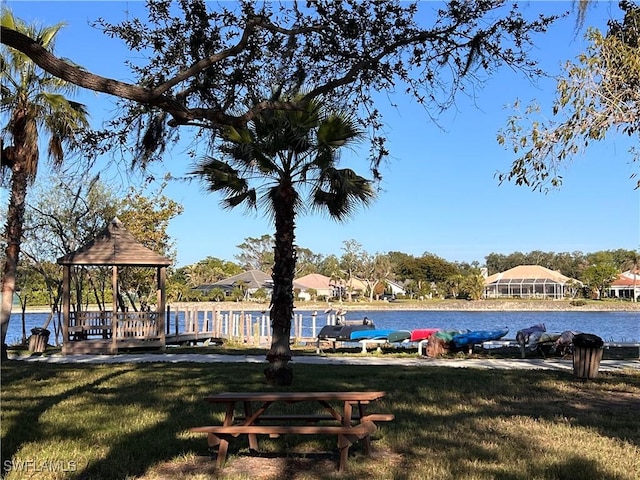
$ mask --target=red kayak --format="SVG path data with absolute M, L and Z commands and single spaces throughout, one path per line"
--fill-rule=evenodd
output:
M 410 341 L 414 342 L 424 340 L 429 338 L 429 337 L 440 330 L 437 328 L 427 328 L 423 329 L 416 329 L 411 331 Z

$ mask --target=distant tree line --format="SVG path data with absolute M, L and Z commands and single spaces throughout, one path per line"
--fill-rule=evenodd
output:
M 521 265 L 540 265 L 582 282 L 584 287 L 577 292 L 586 296 L 605 297 L 607 289 L 620 272 L 640 268 L 639 251 L 620 249 L 592 252 L 547 252 L 536 250 L 526 253 L 517 251 L 509 254 L 489 253 L 483 263 L 450 261 L 429 252 L 417 256 L 398 251 L 369 253 L 354 238 L 343 242 L 342 253 L 325 255 L 297 245 L 296 278 L 312 273 L 319 273 L 345 285 L 357 279 L 367 285 L 363 296 L 372 301 L 390 292 L 388 281 L 396 282 L 405 288 L 407 298 L 457 298 L 480 299 L 484 290 L 483 267 L 487 276 Z M 158 253 L 175 258 L 174 242 L 166 231 L 170 220 L 181 212 L 181 208 L 162 194 L 163 187 L 154 192 L 130 191 L 121 198 L 99 179 L 80 175 L 84 179 L 65 182 L 56 179 L 35 193 L 29 204 L 25 231 L 24 256 L 20 263 L 17 282 L 18 297 L 23 307 L 38 305 L 50 305 L 53 311 L 59 308 L 62 277 L 62 270 L 56 263 L 57 258 L 76 249 L 94 237 L 116 214 L 138 239 Z M 270 274 L 273 263 L 273 237 L 267 234 L 257 237 L 246 237 L 232 261 L 209 256 L 193 264 L 168 269 L 167 295 L 168 301 L 238 301 L 246 297 L 246 287 L 240 285 L 229 295 L 221 289 L 211 289 L 205 295 L 195 287 L 214 283 L 247 270 L 255 269 Z M 75 307 L 80 309 L 89 304 L 107 305 L 112 301 L 109 269 L 96 268 L 81 268 L 74 272 Z M 123 275 L 124 294 L 131 309 L 140 308 L 139 301 L 154 300 L 152 272 L 132 271 Z M 253 296 L 266 301 L 266 292 L 261 291 Z
M 434 297 L 480 299 L 484 290 L 483 266 L 488 276 L 521 265 L 539 265 L 581 282 L 585 285 L 578 293 L 588 296 L 595 291 L 599 297 L 605 296 L 605 292 L 619 273 L 640 268 L 640 254 L 633 250 L 619 249 L 584 253 L 579 251 L 569 252 L 545 252 L 537 250 L 526 253 L 517 251 L 510 254 L 491 253 L 486 256 L 484 266 L 477 261 L 471 263 L 450 261 L 429 252 L 416 256 L 396 251 L 373 254 L 365 251 L 357 241 L 352 239 L 343 242 L 343 255 L 327 254 L 317 254 L 308 249 L 298 247 L 298 260 L 297 277 L 313 273 L 322 274 L 337 282 L 349 283 L 350 279 L 356 278 L 367 285 L 365 296 L 372 301 L 388 291 L 386 282 L 393 281 L 402 285 L 410 298 L 429 298 Z M 235 262 L 209 257 L 194 264 L 174 269 L 170 282 L 175 292 L 180 291 L 180 300 L 191 301 L 220 299 L 220 291 L 212 290 L 207 296 L 193 289 L 200 285 L 213 283 L 246 270 L 255 269 L 269 273 L 273 255 L 272 241 L 269 234 L 258 237 L 248 237 L 238 247 L 240 253 L 235 256 Z

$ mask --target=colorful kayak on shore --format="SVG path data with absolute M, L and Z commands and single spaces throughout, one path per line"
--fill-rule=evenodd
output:
M 437 328 L 424 328 L 422 329 L 415 329 L 411 331 L 410 341 L 415 342 L 425 340 L 440 330 Z
M 349 341 L 353 332 L 362 330 L 369 331 L 375 330 L 375 326 L 371 323 L 358 325 L 325 325 L 320 331 L 317 337 L 322 340 Z
M 535 332 L 529 336 L 529 344 L 545 343 L 549 343 L 554 342 L 563 334 L 559 332 Z
M 369 330 L 353 331 L 350 336 L 350 340 L 358 341 L 360 340 L 369 339 L 373 340 L 380 339 L 388 339 L 389 335 L 396 331 L 394 330 L 371 329 Z
M 470 345 L 480 344 L 487 341 L 497 340 L 503 337 L 508 333 L 508 329 L 503 329 L 486 331 L 485 330 L 479 331 L 473 331 L 464 333 L 460 333 L 453 336 L 451 341 L 458 347 Z
M 392 332 L 388 335 L 387 339 L 389 343 L 404 342 L 402 341 L 409 340 L 411 337 L 411 331 L 407 330 L 400 330 Z

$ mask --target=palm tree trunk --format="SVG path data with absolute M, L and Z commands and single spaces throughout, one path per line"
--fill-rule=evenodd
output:
M 280 198 L 274 202 L 275 216 L 275 236 L 274 263 L 272 275 L 273 287 L 270 314 L 272 330 L 272 342 L 271 347 L 266 357 L 269 362 L 269 366 L 265 370 L 266 381 L 271 384 L 285 386 L 291 385 L 293 378 L 293 371 L 289 364 L 292 357 L 290 345 L 291 328 L 294 308 L 293 279 L 295 272 L 296 259 L 294 243 L 295 235 L 295 191 L 291 188 L 280 188 Z
M 20 247 L 23 230 L 27 188 L 29 183 L 29 175 L 24 167 L 24 163 L 14 157 L 11 182 L 11 194 L 7 212 L 7 216 L 5 228 L 6 248 L 1 290 L 2 294 L 2 303 L 0 309 L 1 355 L 2 360 L 7 360 L 7 349 L 6 340 L 12 309 L 20 251 Z

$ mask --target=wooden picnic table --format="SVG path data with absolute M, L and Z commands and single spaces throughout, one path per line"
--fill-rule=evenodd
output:
M 370 402 L 378 400 L 386 396 L 384 391 L 331 391 L 327 392 L 226 392 L 204 397 L 208 403 L 225 405 L 226 411 L 224 420 L 222 425 L 196 427 L 189 429 L 194 432 L 207 433 L 209 446 L 213 448 L 217 447 L 217 465 L 222 468 L 226 459 L 229 440 L 244 434 L 248 435 L 250 451 L 258 451 L 257 435 L 263 434 L 275 437 L 285 434 L 326 434 L 337 435 L 340 454 L 338 468 L 341 472 L 346 464 L 349 446 L 359 440 L 363 440 L 366 455 L 370 454 L 370 435 L 377 429 L 375 421 L 390 421 L 395 417 L 391 414 L 368 413 L 364 410 Z M 321 405 L 323 413 L 317 414 L 293 414 L 285 413 L 269 414 L 269 408 L 275 404 L 287 405 L 304 402 Z M 243 415 L 235 416 L 236 408 L 240 404 Z

